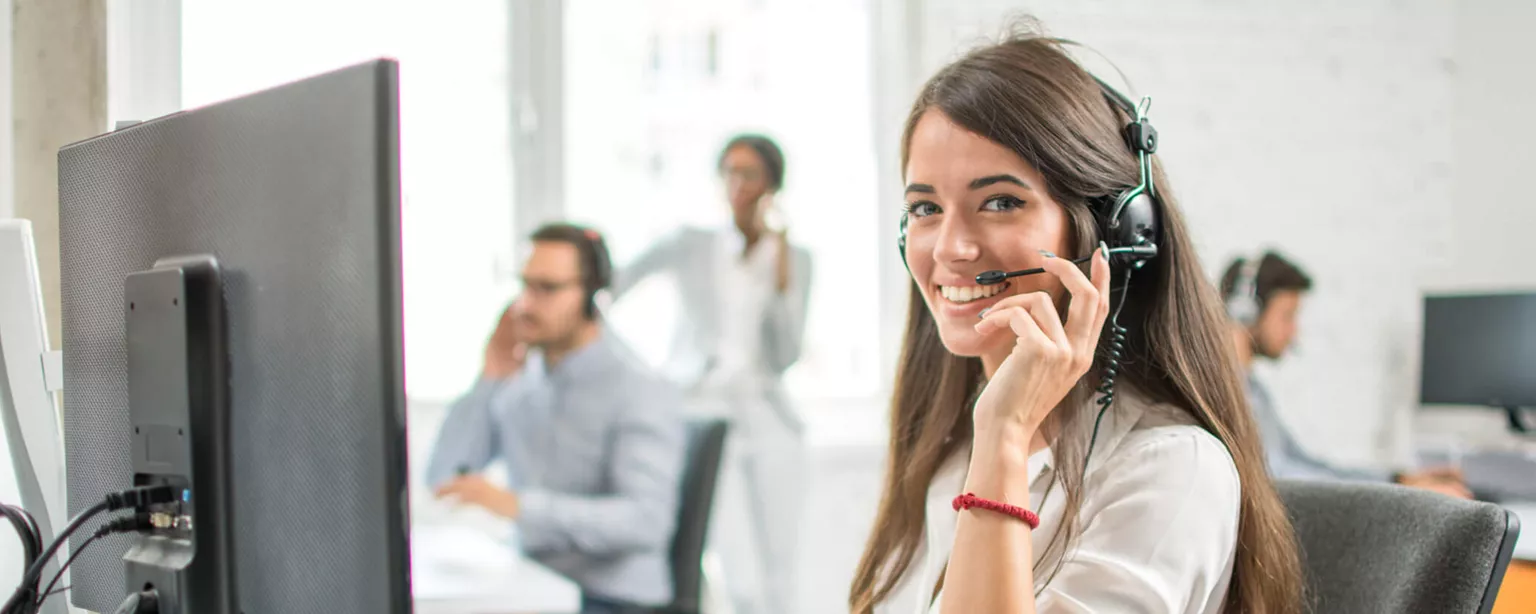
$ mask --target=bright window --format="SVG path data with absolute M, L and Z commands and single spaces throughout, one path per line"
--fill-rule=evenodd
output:
M 415 400 L 442 400 L 454 397 L 468 387 L 480 367 L 482 345 L 498 311 L 510 297 L 512 233 L 512 156 L 509 133 L 509 20 L 506 2 L 428 2 L 392 0 L 267 0 L 234 2 L 185 2 L 182 11 L 183 102 L 191 108 L 386 55 L 400 61 L 405 334 L 408 394 Z
M 685 224 L 719 227 L 729 223 L 723 189 L 714 171 L 719 149 L 733 133 L 748 131 L 767 133 L 786 151 L 786 184 L 777 201 L 785 213 L 792 240 L 810 249 L 815 263 L 804 355 L 787 377 L 791 393 L 802 398 L 864 398 L 878 393 L 878 251 L 893 231 L 875 227 L 875 162 L 871 129 L 871 68 L 868 6 L 862 0 L 568 0 L 565 4 L 566 213 L 572 218 L 602 227 L 621 266 L 661 236 Z M 663 358 L 677 311 L 669 290 L 640 287 L 612 311 L 613 323 L 651 360 Z

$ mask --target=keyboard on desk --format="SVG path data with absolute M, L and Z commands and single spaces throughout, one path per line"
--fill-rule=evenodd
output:
M 1460 461 L 1468 486 L 1478 499 L 1494 502 L 1525 502 L 1536 501 L 1536 458 L 1528 453 L 1513 451 L 1487 451 L 1466 455 Z

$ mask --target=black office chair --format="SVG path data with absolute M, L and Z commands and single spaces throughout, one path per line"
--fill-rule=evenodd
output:
M 690 423 L 688 429 L 685 472 L 683 477 L 677 527 L 671 550 L 672 569 L 674 580 L 674 598 L 672 604 L 658 610 L 658 614 L 696 614 L 700 612 L 704 580 L 703 565 L 705 546 L 717 483 L 720 472 L 728 426 L 726 420 L 704 420 Z
M 1498 505 L 1465 501 L 1405 487 L 1383 484 L 1280 481 L 1278 486 L 1301 545 L 1309 609 L 1313 612 L 1490 612 L 1519 534 L 1519 518 Z

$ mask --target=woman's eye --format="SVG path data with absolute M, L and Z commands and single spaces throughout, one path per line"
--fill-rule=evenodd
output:
M 1010 196 L 997 196 L 984 201 L 982 209 L 988 211 L 1008 211 L 1022 207 L 1024 203 L 1020 199 Z
M 925 217 L 939 212 L 939 208 L 934 204 L 930 202 L 918 202 L 916 203 L 908 203 L 905 208 L 905 212 L 909 215 L 915 217 Z

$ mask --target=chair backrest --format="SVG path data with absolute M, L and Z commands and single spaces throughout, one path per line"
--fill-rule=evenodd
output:
M 674 580 L 674 604 L 667 610 L 674 612 L 699 612 L 703 581 L 702 562 L 717 482 L 720 472 L 728 426 L 724 419 L 691 421 L 688 428 L 685 471 L 681 487 L 678 522 L 671 550 L 672 569 Z
M 1490 612 L 1520 529 L 1518 517 L 1497 505 L 1460 500 L 1420 490 L 1386 484 L 1279 481 L 1278 486 L 1300 542 L 1310 612 Z

